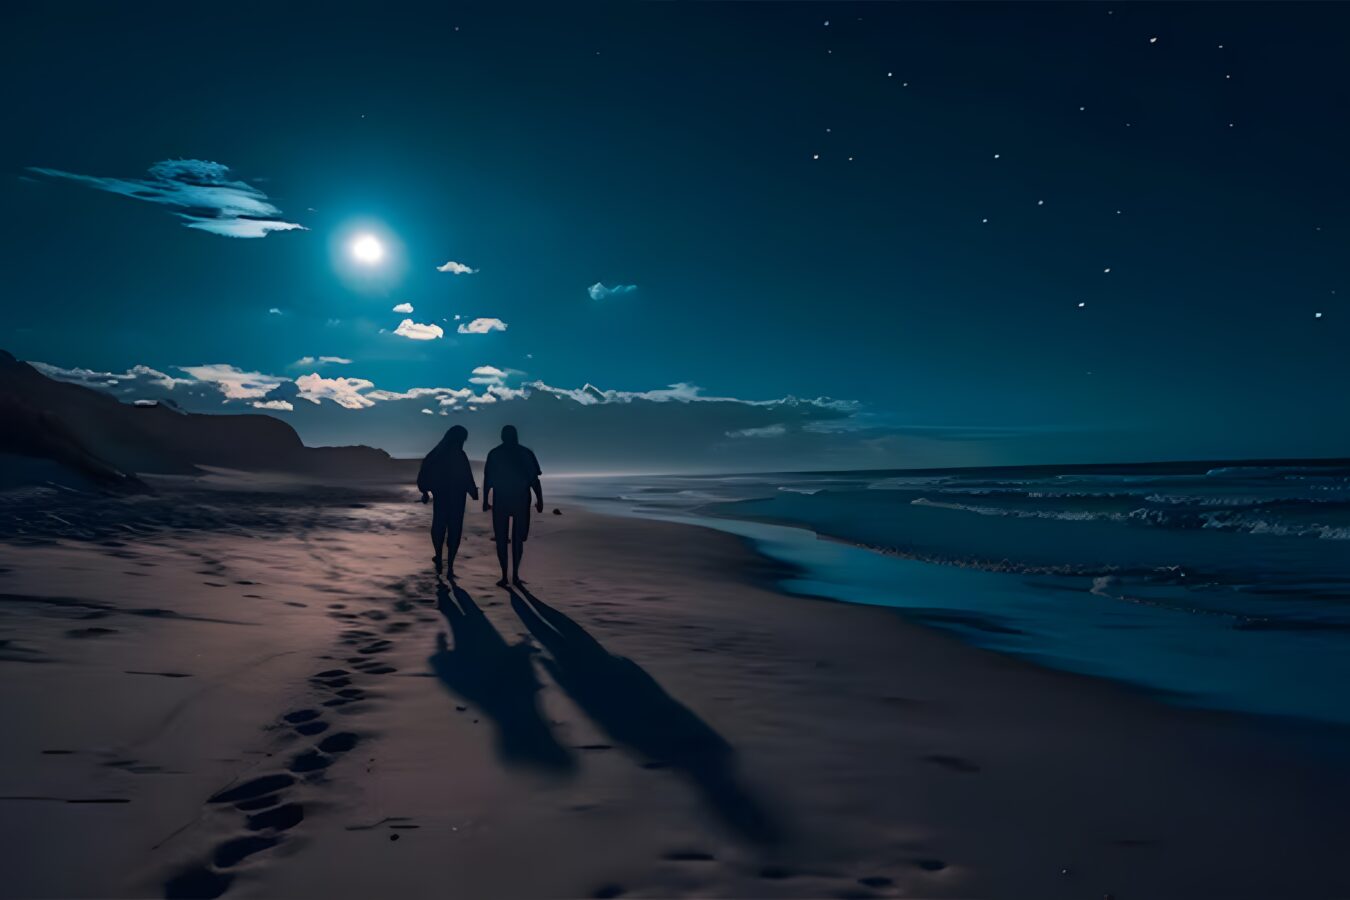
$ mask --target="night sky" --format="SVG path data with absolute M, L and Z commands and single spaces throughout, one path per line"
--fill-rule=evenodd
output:
M 1350 280 L 1345 249 L 1350 235 L 1350 7 L 1342 4 L 744 4 L 562 8 L 292 4 L 118 8 L 25 3 L 5 13 L 3 69 L 7 98 L 2 172 L 4 297 L 0 346 L 57 374 L 109 388 L 126 399 L 170 399 L 194 411 L 274 411 L 314 443 L 370 443 L 413 455 L 453 422 L 467 424 L 479 451 L 506 420 L 547 460 L 551 441 L 572 468 L 792 468 L 1337 455 L 1350 446 Z M 368 234 L 380 260 L 362 263 L 352 245 Z M 832 402 L 749 404 L 792 396 Z

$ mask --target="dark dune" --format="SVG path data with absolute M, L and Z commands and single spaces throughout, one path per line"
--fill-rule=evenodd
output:
M 291 425 L 269 415 L 251 413 L 212 415 L 185 413 L 163 402 L 147 406 L 128 405 L 108 394 L 87 387 L 51 379 L 5 351 L 0 351 L 0 453 L 15 458 L 6 462 L 2 487 L 57 480 L 75 487 L 143 489 L 137 474 L 199 474 L 203 465 L 257 472 L 279 472 L 327 478 L 395 481 L 410 478 L 413 463 L 393 459 L 385 451 L 363 446 L 306 448 Z

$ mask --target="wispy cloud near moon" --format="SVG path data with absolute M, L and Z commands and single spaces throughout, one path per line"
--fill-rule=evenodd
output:
M 280 220 L 281 210 L 272 203 L 264 192 L 244 182 L 228 179 L 229 168 L 223 164 L 202 160 L 165 160 L 151 166 L 147 178 L 131 179 L 91 176 L 40 167 L 29 167 L 28 172 L 71 181 L 96 189 L 172 208 L 188 227 L 228 237 L 261 238 L 274 231 L 305 230 L 301 224 Z

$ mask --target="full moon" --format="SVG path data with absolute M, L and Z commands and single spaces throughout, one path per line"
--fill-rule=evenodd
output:
M 352 254 L 358 262 L 369 265 L 373 265 L 379 262 L 384 256 L 384 247 L 374 235 L 365 234 L 356 238 L 351 245 Z

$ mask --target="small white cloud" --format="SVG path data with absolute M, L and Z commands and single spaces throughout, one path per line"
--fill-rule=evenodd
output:
M 437 324 L 419 324 L 410 319 L 404 319 L 394 331 L 395 334 L 414 340 L 434 340 L 442 337 L 445 331 Z
M 351 359 L 335 356 L 321 356 L 317 357 L 306 355 L 296 360 L 290 364 L 289 368 L 305 368 L 326 365 L 345 365 L 353 363 Z
M 410 302 L 402 302 L 392 308 L 392 312 L 403 314 L 410 314 L 414 312 L 414 308 Z
M 375 405 L 375 401 L 365 396 L 364 392 L 374 388 L 374 383 L 366 379 L 343 377 L 325 378 L 315 373 L 299 377 L 295 381 L 300 397 L 316 404 L 324 399 L 328 399 L 347 409 L 362 409 Z
M 626 294 L 636 290 L 637 286 L 634 284 L 625 285 L 619 284 L 612 287 L 607 287 L 602 283 L 598 282 L 588 287 L 587 292 L 592 300 L 601 300 L 614 296 Z
M 457 329 L 458 333 L 465 334 L 484 334 L 495 331 L 507 331 L 507 324 L 499 318 L 488 318 L 476 318 L 466 324 L 460 324 Z
M 255 401 L 251 404 L 254 408 L 284 411 L 293 411 L 294 407 L 291 402 L 284 400 L 271 400 L 269 401 Z
M 286 380 L 282 378 L 257 372 L 248 372 L 226 364 L 210 364 L 206 365 L 178 367 L 193 378 L 199 381 L 212 384 L 222 392 L 227 400 L 249 400 L 261 398 Z
M 726 432 L 727 437 L 740 438 L 762 438 L 783 436 L 787 431 L 786 426 L 782 424 L 773 424 L 766 426 L 745 428 Z
M 435 413 L 432 409 L 424 408 L 419 411 L 423 414 L 430 415 L 435 415 Z
M 281 309 L 274 307 L 268 309 L 268 313 L 272 315 L 282 315 Z
M 438 272 L 449 273 L 457 275 L 474 274 L 477 270 L 459 262 L 451 260 L 436 268 Z
M 472 371 L 473 376 L 468 380 L 472 383 L 483 385 L 500 385 L 508 374 L 507 371 L 489 365 L 477 366 Z

